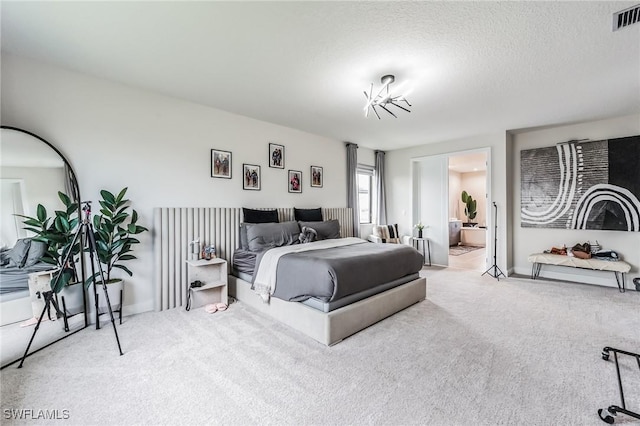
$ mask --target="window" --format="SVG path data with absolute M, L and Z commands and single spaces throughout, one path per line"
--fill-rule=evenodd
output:
M 360 224 L 371 224 L 373 221 L 372 208 L 373 204 L 372 201 L 373 197 L 372 193 L 374 172 L 372 168 L 364 166 L 359 166 L 356 171 L 358 186 L 359 217 Z

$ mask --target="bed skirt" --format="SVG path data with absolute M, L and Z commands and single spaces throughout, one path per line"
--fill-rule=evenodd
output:
M 228 275 L 229 293 L 239 301 L 297 330 L 319 342 L 328 346 L 335 344 L 365 328 L 406 308 L 425 299 L 426 295 L 426 278 L 419 278 L 386 291 L 335 310 L 326 313 L 297 302 L 290 302 L 272 297 L 269 304 L 264 303 L 259 295 L 252 290 L 250 283 L 234 276 Z

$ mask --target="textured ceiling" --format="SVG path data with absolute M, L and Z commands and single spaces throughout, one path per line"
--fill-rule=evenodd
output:
M 628 2 L 54 2 L 2 2 L 2 51 L 49 62 L 74 70 L 204 104 L 227 111 L 374 148 L 391 149 L 513 129 L 610 117 L 640 112 L 640 24 L 612 33 L 612 13 L 635 4 Z M 410 114 L 400 111 L 397 119 L 390 116 L 364 118 L 364 90 L 386 73 L 397 75 L 392 89 L 403 83 L 413 107 Z

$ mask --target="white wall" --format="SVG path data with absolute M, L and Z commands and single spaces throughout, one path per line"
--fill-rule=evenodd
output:
M 630 276 L 638 275 L 638 268 L 640 264 L 640 232 L 631 232 L 588 230 L 573 230 L 530 228 L 522 228 L 520 217 L 520 151 L 528 149 L 553 146 L 557 143 L 574 139 L 583 139 L 600 140 L 640 134 L 640 114 L 610 119 L 513 133 L 513 149 L 511 160 L 513 165 L 512 194 L 513 204 L 511 213 L 513 220 L 513 248 L 514 270 L 518 273 L 529 274 L 531 265 L 526 261 L 529 254 L 565 244 L 569 246 L 587 241 L 597 241 L 606 249 L 612 249 L 620 253 L 633 267 Z M 556 278 L 616 286 L 613 274 L 607 274 L 563 268 L 545 267 L 541 275 Z
M 464 220 L 464 207 L 462 206 L 461 199 L 462 186 L 461 183 L 461 173 L 449 170 L 449 218 L 456 218 L 460 220 Z
M 503 271 L 507 272 L 506 245 L 507 239 L 506 226 L 507 220 L 506 197 L 506 132 L 499 132 L 492 134 L 482 135 L 388 152 L 386 156 L 387 178 L 386 186 L 387 198 L 390 220 L 399 224 L 399 233 L 412 235 L 412 188 L 411 163 L 417 161 L 421 158 L 436 155 L 461 152 L 484 148 L 490 148 L 490 156 L 489 161 L 491 169 L 491 188 L 492 200 L 496 202 L 499 208 L 498 221 L 498 265 Z M 447 208 L 448 199 L 446 196 L 432 201 L 439 204 L 443 210 Z M 489 232 L 493 232 L 492 216 L 487 221 L 487 225 L 491 228 Z M 491 244 L 488 248 L 490 254 L 493 250 L 493 238 L 491 238 Z M 464 212 L 459 212 L 462 217 Z
M 36 133 L 60 149 L 70 162 L 78 177 L 82 199 L 97 200 L 101 189 L 116 191 L 126 186 L 133 206 L 140 214 L 140 224 L 151 228 L 153 207 L 217 207 L 286 207 L 346 207 L 346 151 L 343 142 L 260 121 L 61 69 L 57 67 L 10 55 L 2 54 L 1 97 L 2 124 L 15 126 Z M 153 262 L 151 233 L 145 233 L 135 253 L 140 258 L 129 263 L 134 275 L 126 286 L 126 313 L 153 309 Z M 210 152 L 212 148 L 232 151 L 233 179 L 210 178 Z M 262 191 L 242 191 L 241 169 L 243 163 L 262 165 Z M 269 141 L 285 145 L 285 170 L 269 168 L 267 159 Z M 287 169 L 301 170 L 303 174 L 303 191 L 300 195 L 287 193 Z M 324 188 L 311 188 L 309 178 L 311 164 L 324 167 Z

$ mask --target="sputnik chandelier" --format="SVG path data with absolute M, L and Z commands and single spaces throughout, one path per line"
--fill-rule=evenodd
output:
M 394 75 L 386 75 L 381 78 L 382 85 L 375 96 L 373 94 L 373 82 L 371 85 L 369 93 L 365 91 L 363 92 L 367 100 L 367 102 L 364 108 L 365 112 L 365 117 L 368 117 L 370 109 L 373 111 L 379 120 L 380 116 L 375 107 L 380 107 L 397 119 L 397 116 L 387 107 L 394 106 L 408 112 L 412 112 L 407 108 L 397 103 L 400 102 L 404 102 L 410 107 L 412 106 L 403 95 L 394 96 L 390 94 L 389 85 L 395 81 Z

